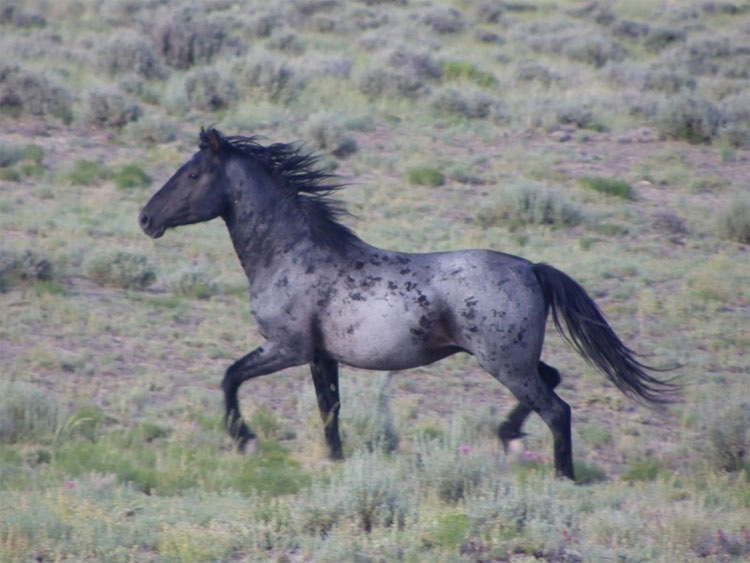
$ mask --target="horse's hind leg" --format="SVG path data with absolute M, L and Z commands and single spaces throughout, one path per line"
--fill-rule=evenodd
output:
M 338 382 L 338 362 L 326 357 L 316 356 L 310 365 L 319 408 L 324 427 L 325 438 L 328 446 L 331 459 L 343 459 L 339 428 L 339 414 L 340 406 Z
M 536 369 L 514 369 L 504 373 L 497 374 L 496 377 L 511 390 L 520 403 L 526 408 L 540 415 L 552 433 L 554 441 L 554 453 L 556 473 L 561 476 L 574 479 L 574 473 L 572 457 L 571 418 L 571 411 L 569 405 L 554 392 L 542 375 L 542 371 L 536 365 Z
M 527 417 L 531 414 L 532 410 L 524 404 L 518 403 L 514 408 L 506 417 L 506 419 L 499 425 L 498 434 L 504 449 L 507 453 L 509 443 L 513 440 L 518 439 L 526 435 L 521 430 Z M 538 370 L 541 378 L 552 391 L 560 382 L 561 378 L 558 370 L 540 361 L 538 364 Z

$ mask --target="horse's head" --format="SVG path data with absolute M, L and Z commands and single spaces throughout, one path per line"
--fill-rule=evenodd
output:
M 157 238 L 163 235 L 167 228 L 207 221 L 225 213 L 228 205 L 224 167 L 224 137 L 216 129 L 200 130 L 200 150 L 173 175 L 166 183 L 149 201 L 139 215 L 139 223 L 144 232 L 153 238 Z

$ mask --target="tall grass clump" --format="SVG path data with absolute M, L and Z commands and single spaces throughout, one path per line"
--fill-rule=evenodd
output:
M 338 158 L 344 158 L 356 152 L 358 148 L 356 141 L 346 130 L 346 128 L 337 121 L 336 117 L 327 112 L 315 114 L 311 117 L 306 126 L 306 134 L 313 142 L 317 149 L 328 152 Z
M 750 197 L 746 196 L 733 200 L 717 217 L 716 222 L 718 233 L 724 238 L 745 244 L 750 244 Z
M 59 424 L 60 416 L 60 409 L 53 394 L 37 386 L 20 382 L 5 382 L 0 384 L 0 443 L 11 443 L 26 442 L 51 438 Z
M 207 19 L 201 9 L 184 9 L 176 13 L 172 11 L 164 15 L 162 20 L 156 23 L 153 34 L 157 51 L 169 66 L 179 69 L 186 69 L 198 64 L 209 63 L 219 52 L 227 39 L 226 29 L 218 22 Z
M 118 287 L 124 289 L 144 289 L 153 283 L 156 278 L 155 270 L 144 255 L 126 251 L 102 251 L 90 257 L 85 264 L 86 275 L 100 285 Z
M 234 65 L 232 75 L 237 85 L 240 90 L 250 90 L 252 94 L 260 95 L 264 99 L 276 103 L 287 104 L 299 94 L 306 86 L 305 80 L 282 58 L 267 54 L 256 54 Z
M 112 172 L 107 166 L 99 162 L 82 159 L 80 159 L 75 162 L 73 167 L 65 175 L 65 179 L 71 183 L 77 185 L 83 185 L 88 186 L 97 184 L 112 177 Z
M 584 188 L 604 194 L 619 197 L 625 199 L 634 199 L 634 191 L 631 185 L 622 180 L 612 178 L 593 176 L 580 177 L 579 182 Z
M 480 210 L 477 215 L 477 220 L 484 228 L 505 223 L 512 228 L 527 225 L 547 225 L 555 227 L 564 227 L 577 225 L 583 219 L 583 212 L 579 205 L 567 200 L 561 192 L 533 183 L 522 183 L 502 190 L 494 197 L 499 201 Z
M 207 299 L 219 293 L 219 284 L 204 269 L 197 267 L 189 267 L 178 271 L 165 277 L 164 282 L 168 289 L 174 293 L 182 296 L 199 299 Z

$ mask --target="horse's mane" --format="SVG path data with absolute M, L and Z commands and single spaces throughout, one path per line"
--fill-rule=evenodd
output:
M 218 140 L 220 149 L 251 160 L 260 165 L 269 175 L 285 196 L 283 209 L 292 208 L 309 227 L 314 242 L 339 249 L 359 239 L 349 228 L 339 222 L 340 218 L 348 213 L 343 204 L 332 196 L 345 185 L 334 181 L 338 177 L 320 167 L 319 156 L 305 151 L 301 143 L 276 143 L 266 146 L 259 143 L 259 136 L 225 136 L 215 129 L 211 128 L 207 130 L 201 129 L 199 145 L 200 149 L 215 148 L 215 144 Z

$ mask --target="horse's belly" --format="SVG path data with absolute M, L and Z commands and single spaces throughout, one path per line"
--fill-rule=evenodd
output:
M 395 306 L 384 303 L 370 303 L 370 307 L 352 308 L 345 312 L 340 310 L 336 318 L 331 318 L 322 326 L 325 349 L 330 356 L 344 364 L 365 369 L 391 370 L 411 368 L 435 361 L 459 350 L 435 314 L 427 312 L 397 310 Z

